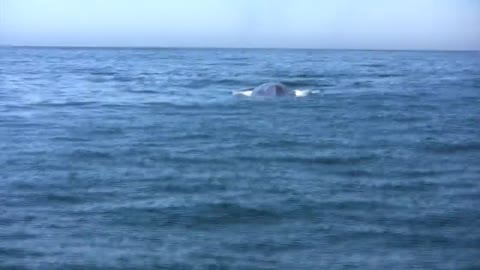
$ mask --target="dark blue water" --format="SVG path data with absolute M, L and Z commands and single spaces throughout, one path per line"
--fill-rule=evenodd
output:
M 0 269 L 479 269 L 480 264 L 480 54 L 473 52 L 404 52 L 368 51 L 124 49 L 2 48 L 0 54 Z M 233 97 L 230 91 L 278 80 L 291 87 L 324 91 L 305 98 L 251 99 Z

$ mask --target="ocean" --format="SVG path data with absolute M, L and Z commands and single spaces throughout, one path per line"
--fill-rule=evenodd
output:
M 0 269 L 374 269 L 480 269 L 480 52 L 231 49 L 65 48 L 0 47 Z M 319 92 L 303 98 L 249 98 L 232 96 L 232 91 L 256 86 L 266 82 L 280 82 L 294 89 L 311 89 Z

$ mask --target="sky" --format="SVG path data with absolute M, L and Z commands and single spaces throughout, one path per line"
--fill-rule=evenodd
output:
M 0 0 L 0 44 L 7 45 L 42 46 L 99 46 L 198 47 L 268 48 L 374 49 L 457 50 L 480 50 L 480 0 Z

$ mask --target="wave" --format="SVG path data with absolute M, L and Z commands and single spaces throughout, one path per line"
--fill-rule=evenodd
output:
M 198 177 L 194 178 L 196 179 L 191 179 L 192 184 L 187 184 L 183 182 L 179 183 L 172 183 L 158 184 L 158 179 L 155 179 L 151 185 L 147 185 L 144 189 L 138 189 L 138 192 L 164 192 L 170 194 L 170 193 L 177 194 L 197 194 L 207 192 L 219 191 L 223 191 L 227 190 L 227 186 L 223 184 L 210 183 L 200 182 Z
M 220 60 L 233 61 L 247 61 L 251 59 L 247 57 L 222 57 L 224 58 L 220 58 Z
M 237 162 L 247 162 L 260 164 L 261 163 L 265 164 L 280 163 L 290 164 L 311 165 L 340 165 L 344 166 L 349 165 L 357 165 L 370 163 L 376 160 L 376 156 L 337 157 L 334 156 L 330 157 L 324 156 L 326 157 L 288 156 L 264 156 L 246 155 L 224 156 L 214 156 L 201 152 L 196 153 L 192 152 L 193 153 L 173 154 L 160 155 L 148 157 L 148 159 L 154 162 L 165 162 L 181 164 L 229 164 Z M 244 147 L 242 144 L 234 145 L 232 149 L 239 149 Z
M 115 157 L 110 153 L 102 151 L 89 150 L 85 149 L 74 150 L 70 155 L 70 156 L 76 159 L 84 160 L 97 159 L 112 159 Z
M 404 76 L 402 74 L 388 73 L 377 73 L 375 74 L 369 74 L 370 77 L 379 78 L 387 78 L 400 77 Z
M 217 86 L 217 87 L 221 85 L 222 87 L 229 86 L 233 86 L 241 88 L 247 85 L 249 85 L 249 82 L 244 80 L 236 79 L 222 78 L 220 79 L 197 79 L 189 80 L 183 83 L 180 83 L 179 86 L 187 87 L 190 88 L 195 89 L 202 88 L 210 86 Z M 255 85 L 255 83 L 250 83 L 251 85 Z
M 112 80 L 116 82 L 130 82 L 138 80 L 143 78 L 144 77 L 140 77 L 124 76 L 115 76 Z
M 126 91 L 132 93 L 145 94 L 156 94 L 160 93 L 159 91 L 151 90 L 135 90 L 131 89 Z
M 16 258 L 41 258 L 47 255 L 45 254 L 47 253 L 37 251 L 35 250 L 17 247 L 11 247 L 7 248 L 2 246 L 0 246 L 0 254 L 5 257 Z M 33 235 L 33 234 L 28 237 L 24 237 L 22 233 L 16 233 L 12 234 L 12 239 L 8 239 L 3 234 L 2 237 L 6 244 L 7 242 L 14 240 L 18 242 L 19 241 L 24 240 L 32 238 L 36 238 L 36 235 Z M 18 269 L 21 269 L 24 268 L 19 266 Z M 11 267 L 7 267 L 4 269 L 6 269 Z M 18 267 L 14 267 L 12 268 L 16 268 Z
M 105 76 L 112 76 L 117 75 L 117 72 L 100 71 L 99 71 L 93 71 L 88 74 L 92 75 Z
M 90 141 L 90 139 L 77 137 L 70 137 L 62 136 L 59 136 L 55 137 L 50 138 L 55 141 L 59 141 L 74 142 L 85 142 Z
M 373 86 L 373 82 L 371 81 L 356 81 L 352 83 L 352 86 L 355 87 L 368 88 L 372 88 Z
M 93 101 L 73 101 L 57 102 L 53 102 L 41 101 L 43 102 L 33 103 L 28 105 L 35 106 L 55 107 L 81 107 L 97 105 L 100 103 Z
M 278 222 L 281 218 L 279 214 L 272 210 L 260 207 L 251 207 L 242 205 L 235 203 L 198 203 L 200 204 L 179 206 L 155 207 L 142 206 L 136 207 L 121 207 L 102 212 L 102 215 L 110 216 L 113 224 L 127 226 L 178 226 L 199 229 L 207 227 L 214 227 L 225 226 L 233 224 L 262 224 Z
M 363 64 L 359 66 L 366 67 L 381 68 L 388 66 L 385 64 L 375 63 L 371 63 L 373 64 Z
M 319 88 L 330 87 L 334 86 L 334 84 L 329 82 L 324 81 L 320 81 L 308 79 L 281 79 L 280 82 L 281 83 L 291 88 Z
M 314 156 L 310 157 L 306 156 L 277 156 L 279 157 L 265 156 L 261 157 L 257 156 L 243 156 L 234 158 L 242 161 L 259 162 L 271 162 L 290 163 L 311 164 L 334 165 L 354 165 L 359 164 L 368 163 L 377 159 L 377 157 L 373 155 L 366 156 L 353 156 L 349 157 L 329 156 Z
M 83 74 L 97 76 L 113 76 L 117 74 L 117 72 L 116 71 L 112 71 L 110 68 L 92 67 L 86 67 L 82 68 L 74 68 L 68 71 L 73 74 Z
M 480 143 L 476 142 L 466 142 L 462 143 L 428 143 L 423 145 L 422 148 L 427 151 L 434 153 L 445 154 L 461 153 L 470 152 L 480 152 Z

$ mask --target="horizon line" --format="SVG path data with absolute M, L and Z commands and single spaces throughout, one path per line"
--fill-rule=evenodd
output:
M 287 48 L 289 47 L 236 47 L 196 46 L 142 46 L 108 45 L 109 46 L 101 45 L 26 45 L 0 44 L 0 47 L 29 48 L 54 48 L 63 49 L 61 48 L 70 49 L 203 49 L 207 50 L 209 49 L 216 50 L 214 49 L 249 50 L 305 50 L 344 51 L 409 51 L 416 52 L 414 51 L 423 52 L 480 52 L 480 49 L 415 49 L 411 48 L 401 49 L 375 48 L 331 48 L 293 47 Z

